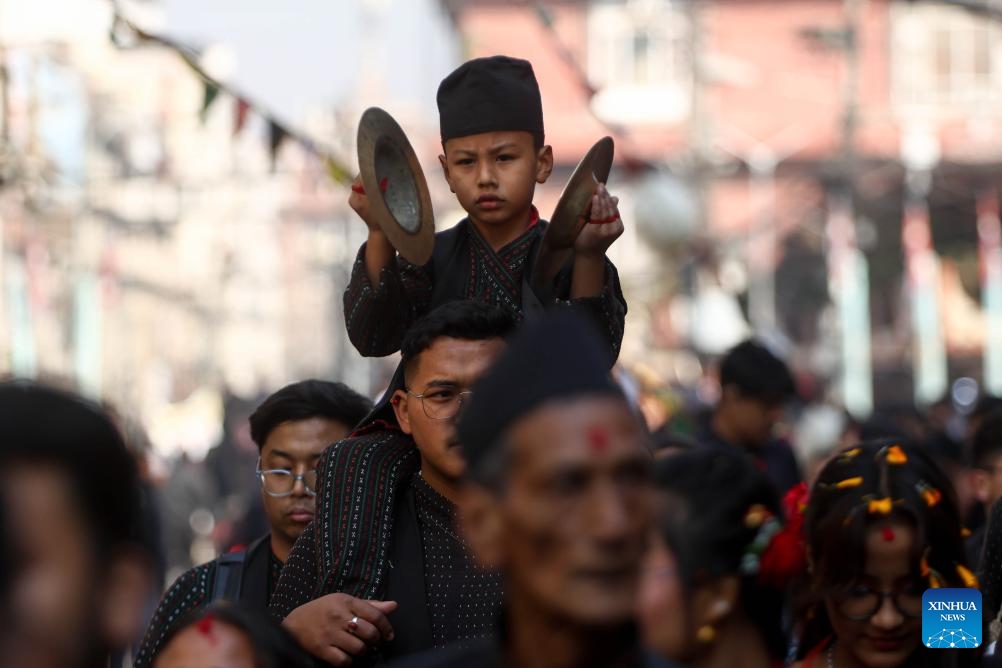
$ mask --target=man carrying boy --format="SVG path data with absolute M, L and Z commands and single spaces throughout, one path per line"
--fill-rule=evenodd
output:
M 415 320 L 434 307 L 453 300 L 471 299 L 497 305 L 520 320 L 531 305 L 547 306 L 529 288 L 533 264 L 547 225 L 532 204 L 536 184 L 546 182 L 553 168 L 552 148 L 544 144 L 542 105 L 538 86 L 530 62 L 502 56 L 469 60 L 442 81 L 437 94 L 443 154 L 439 158 L 447 182 L 468 216 L 453 228 L 436 234 L 433 258 L 421 267 L 396 256 L 394 248 L 369 214 L 367 197 L 355 187 L 348 201 L 369 227 L 368 240 L 360 250 L 343 300 L 348 336 L 363 356 L 384 356 L 399 350 L 404 332 Z M 581 308 L 594 319 L 616 359 L 622 341 L 626 308 L 616 269 L 605 257 L 606 250 L 623 232 L 615 198 L 600 183 L 591 202 L 590 219 L 575 243 L 573 260 L 553 279 L 554 302 Z
M 419 318 L 403 339 L 401 369 L 388 390 L 389 401 L 382 401 L 350 437 L 327 448 L 318 466 L 316 518 L 297 541 L 284 568 L 269 609 L 307 651 L 330 664 L 340 666 L 391 658 L 457 642 L 462 645 L 491 634 L 501 598 L 499 575 L 478 567 L 455 526 L 455 501 L 466 464 L 454 425 L 469 398 L 469 388 L 503 350 L 505 339 L 514 327 L 513 319 L 503 310 L 477 301 L 452 301 Z

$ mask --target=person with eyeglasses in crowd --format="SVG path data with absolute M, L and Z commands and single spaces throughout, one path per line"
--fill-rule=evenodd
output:
M 794 668 L 871 668 L 979 666 L 981 649 L 929 649 L 923 646 L 922 628 L 923 592 L 932 587 L 962 588 L 979 586 L 967 563 L 956 495 L 950 481 L 923 449 L 888 440 L 867 442 L 841 451 L 824 466 L 811 490 L 804 515 L 809 584 L 799 617 L 800 661 Z
M 398 372 L 371 416 L 349 438 L 330 447 L 319 462 L 317 519 L 296 542 L 272 600 L 271 611 L 308 652 L 334 666 L 366 664 L 456 642 L 471 642 L 492 632 L 501 601 L 501 576 L 478 566 L 456 526 L 456 504 L 466 462 L 456 429 L 457 418 L 470 396 L 470 388 L 504 349 L 506 337 L 516 328 L 513 317 L 500 308 L 480 302 L 456 301 L 444 304 L 419 319 L 404 336 Z
M 354 425 L 363 420 L 372 408 L 372 402 L 342 383 L 306 379 L 284 387 L 267 398 L 249 418 L 252 438 L 261 450 L 256 472 L 261 486 L 261 496 L 270 531 L 243 549 L 234 550 L 182 574 L 166 592 L 152 618 L 135 660 L 136 668 L 150 666 L 174 628 L 189 614 L 217 600 L 229 600 L 251 610 L 266 611 L 283 566 L 295 541 L 313 519 L 317 482 L 317 461 L 327 446 L 346 437 Z

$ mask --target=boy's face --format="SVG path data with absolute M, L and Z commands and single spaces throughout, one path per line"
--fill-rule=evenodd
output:
M 536 151 L 532 134 L 524 131 L 497 131 L 450 139 L 444 143 L 445 155 L 439 156 L 446 179 L 461 205 L 476 225 L 495 227 L 517 227 L 527 225 L 536 183 L 545 183 L 553 167 L 552 149 L 547 145 Z

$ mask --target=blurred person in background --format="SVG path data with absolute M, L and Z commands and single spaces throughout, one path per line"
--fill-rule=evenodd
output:
M 307 380 L 288 385 L 267 398 L 249 417 L 250 435 L 258 445 L 257 476 L 269 530 L 244 549 L 227 553 L 180 576 L 164 595 L 152 619 L 135 661 L 138 668 L 150 665 L 175 625 L 187 614 L 223 597 L 249 609 L 265 611 L 293 544 L 314 517 L 317 460 L 328 445 L 342 439 L 373 408 L 370 401 L 341 383 Z M 251 477 L 252 469 L 244 472 Z
M 973 435 L 971 442 L 970 455 L 971 468 L 970 481 L 974 497 L 984 510 L 986 516 L 994 503 L 1002 496 L 1002 409 L 997 409 L 979 420 L 979 428 Z M 981 560 L 987 528 L 985 524 L 973 530 L 966 544 L 969 561 L 980 570 Z
M 8 572 L 10 578 L 5 665 L 21 668 L 105 668 L 112 653 L 124 649 L 140 633 L 145 602 L 153 580 L 149 551 L 142 543 L 140 494 L 136 467 L 118 429 L 99 407 L 70 394 L 21 381 L 0 384 L 0 420 L 6 431 L 0 442 L 0 483 L 7 512 L 12 568 Z
M 973 409 L 967 417 L 966 424 L 966 440 L 970 442 L 980 427 L 983 420 L 990 414 L 998 410 L 1002 409 L 1002 397 L 995 396 L 990 394 L 981 394 Z
M 165 638 L 164 647 L 153 662 L 153 668 L 312 668 L 314 664 L 307 654 L 298 646 L 292 637 L 263 612 L 246 609 L 221 601 L 189 615 Z
M 806 407 L 801 413 L 794 429 L 794 440 L 800 460 L 803 465 L 806 481 L 811 484 L 828 459 L 839 449 L 843 437 L 851 424 L 851 418 L 846 412 L 830 404 L 818 402 Z M 855 437 L 850 443 L 859 442 Z
M 701 448 L 684 452 L 657 464 L 655 474 L 658 502 L 656 525 L 642 571 L 637 613 L 645 647 L 660 658 L 695 668 L 767 668 L 783 664 L 788 645 L 781 623 L 786 585 L 802 570 L 803 552 L 795 530 L 784 529 L 783 512 L 771 481 L 738 451 Z
M 259 458 L 260 445 L 253 439 L 249 417 L 264 398 L 261 394 L 256 398 L 247 399 L 229 394 L 224 401 L 224 431 L 220 443 L 209 451 L 201 465 L 210 477 L 214 496 L 212 510 L 214 518 L 213 540 L 217 550 L 225 550 L 234 545 L 252 541 L 268 530 L 259 500 L 260 494 L 257 482 L 245 474 Z
M 801 481 L 801 472 L 790 443 L 775 437 L 775 429 L 783 414 L 784 407 L 796 394 L 794 380 L 787 365 L 761 344 L 752 340 L 746 340 L 728 351 L 721 361 L 719 370 L 720 398 L 709 419 L 697 436 L 701 443 L 716 447 L 737 448 L 751 456 L 759 468 L 768 474 L 780 495 Z

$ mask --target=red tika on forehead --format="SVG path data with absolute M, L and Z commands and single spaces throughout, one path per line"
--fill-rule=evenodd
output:
M 598 425 L 594 425 L 588 428 L 587 437 L 589 445 L 592 451 L 598 453 L 604 452 L 609 447 L 609 434 L 605 427 Z
M 895 538 L 895 534 L 893 529 L 889 526 L 885 526 L 882 530 L 882 536 L 884 541 L 888 542 L 892 542 Z
M 208 615 L 197 621 L 195 625 L 197 630 L 203 635 L 207 637 L 211 644 L 215 644 L 215 638 L 213 634 L 213 630 L 215 622 L 215 618 L 211 615 Z

